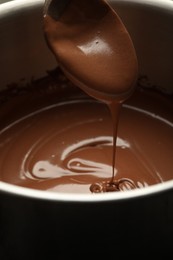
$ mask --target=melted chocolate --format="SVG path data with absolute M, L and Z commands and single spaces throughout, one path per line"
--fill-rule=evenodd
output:
M 128 97 L 133 92 L 137 77 L 138 70 L 136 53 L 130 36 L 122 22 L 115 11 L 110 7 L 106 1 L 100 0 L 71 0 L 58 20 L 54 20 L 48 15 L 44 15 L 44 31 L 48 45 L 55 56 L 59 65 L 63 70 L 67 77 L 91 96 L 106 102 L 122 101 Z
M 112 130 L 112 120 L 109 110 L 105 104 L 90 97 L 68 81 L 60 70 L 51 73 L 48 77 L 32 83 L 27 86 L 11 86 L 7 91 L 1 92 L 1 100 L 6 101 L 1 103 L 0 116 L 1 127 L 0 138 L 0 177 L 2 181 L 25 187 L 55 192 L 82 193 L 113 191 L 123 191 L 136 188 L 141 188 L 166 181 L 172 179 L 172 159 L 173 125 L 172 115 L 173 109 L 173 104 L 170 98 L 154 91 L 148 89 L 137 87 L 133 95 L 123 103 L 120 116 L 117 137 L 115 179 L 110 183 L 112 175 L 112 148 L 113 143 Z
M 112 177 L 110 183 L 110 189 L 102 189 L 105 190 L 114 190 L 114 172 L 118 123 L 121 103 L 130 96 L 134 89 L 138 71 L 137 68 L 137 59 L 134 47 L 130 37 L 124 25 L 114 10 L 108 5 L 106 1 L 100 0 L 71 0 L 68 4 L 60 17 L 56 20 L 47 14 L 44 17 L 44 28 L 46 39 L 50 48 L 54 54 L 59 64 L 68 78 L 87 93 L 91 96 L 106 103 L 110 109 L 113 121 L 113 150 Z M 102 185 L 108 187 L 108 182 Z
M 61 68 L 52 72 L 46 77 L 27 86 L 13 85 L 1 93 L 0 99 L 1 103 L 0 116 L 0 180 L 17 185 L 25 187 L 56 192 L 81 193 L 93 193 L 121 191 L 144 187 L 172 179 L 172 159 L 173 125 L 172 116 L 173 104 L 170 98 L 160 93 L 138 87 L 136 89 L 137 67 L 137 60 L 133 45 L 128 33 L 117 15 L 106 2 L 93 0 L 72 0 L 63 15 L 56 22 L 50 16 L 45 16 L 44 23 L 45 32 L 49 46 L 55 55 Z

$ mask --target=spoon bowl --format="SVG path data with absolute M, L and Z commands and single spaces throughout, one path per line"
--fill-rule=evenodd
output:
M 65 1 L 63 5 L 55 3 L 62 3 L 55 0 L 46 4 L 46 10 L 44 17 L 44 28 L 45 34 L 48 44 L 58 63 L 64 71 L 66 75 L 70 80 L 89 94 L 97 99 L 105 101 L 111 101 L 115 99 L 119 101 L 127 98 L 132 93 L 138 74 L 138 67 L 136 53 L 130 36 L 122 21 L 118 15 L 106 1 L 100 0 L 77 0 Z M 57 9 L 57 20 L 53 19 Z

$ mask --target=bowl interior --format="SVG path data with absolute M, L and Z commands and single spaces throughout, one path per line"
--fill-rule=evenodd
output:
M 57 64 L 53 56 L 48 49 L 43 35 L 42 12 L 44 1 L 40 0 L 34 1 L 23 1 L 19 0 L 0 5 L 0 48 L 1 52 L 0 61 L 1 66 L 0 89 L 4 89 L 9 84 L 13 82 L 29 82 L 33 79 L 36 79 L 46 75 L 47 71 L 55 68 Z M 122 19 L 126 26 L 131 36 L 135 46 L 139 62 L 139 79 L 145 87 L 157 87 L 162 91 L 171 94 L 173 93 L 173 75 L 172 71 L 173 51 L 173 36 L 172 32 L 173 16 L 173 2 L 169 1 L 125 1 L 111 0 L 110 3 Z M 150 194 L 159 192 L 162 190 L 172 189 L 173 185 L 173 181 L 169 181 L 164 183 L 151 186 L 143 189 L 113 194 L 99 194 L 99 196 L 85 195 L 79 195 L 59 194 L 39 191 L 25 188 L 18 187 L 6 183 L 0 182 L 0 190 L 21 195 L 54 200 L 91 201 L 128 199 L 141 196 L 145 196 Z

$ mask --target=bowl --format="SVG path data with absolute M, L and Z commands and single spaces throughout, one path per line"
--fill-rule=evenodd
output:
M 55 193 L 20 187 L 0 181 L 0 259 L 11 259 L 15 257 L 29 259 L 36 259 L 43 256 L 47 257 L 55 256 L 59 259 L 67 259 L 67 257 L 91 257 L 95 254 L 99 256 L 125 256 L 136 255 L 136 252 L 142 252 L 148 256 L 148 251 L 161 255 L 169 252 L 172 256 L 173 210 L 173 180 L 139 189 L 115 193 L 98 194 L 98 197 L 91 194 L 81 194 Z M 148 87 L 156 87 L 164 94 L 173 95 L 173 75 L 172 71 L 173 53 L 173 36 L 172 32 L 173 16 L 173 2 L 169 0 L 111 0 L 109 2 L 119 15 L 128 29 L 134 43 L 139 63 L 139 80 L 142 85 Z M 0 75 L 0 91 L 13 82 L 29 82 L 32 78 L 37 79 L 46 75 L 46 71 L 53 69 L 57 65 L 53 56 L 48 49 L 43 34 L 42 14 L 44 1 L 40 0 L 19 0 L 0 4 L 0 48 L 1 52 L 0 59 L 1 68 Z

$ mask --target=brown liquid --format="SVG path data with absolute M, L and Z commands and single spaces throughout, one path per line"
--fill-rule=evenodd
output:
M 108 182 L 102 183 L 105 191 L 119 190 L 119 186 L 114 179 L 115 175 L 114 171 L 115 165 L 116 144 L 119 115 L 122 102 L 129 97 L 134 89 L 135 82 L 137 77 L 137 59 L 133 44 L 127 31 L 119 17 L 105 1 L 99 0 L 72 0 L 66 7 L 64 11 L 57 20 L 52 19 L 49 15 L 45 15 L 44 20 L 44 28 L 47 41 L 59 64 L 69 79 L 91 96 L 106 103 L 110 109 L 113 121 L 113 150 L 112 173 L 112 179 Z M 97 185 L 92 184 L 91 190 L 98 192 Z
M 123 103 L 122 107 L 117 136 L 115 177 L 111 187 L 110 182 L 112 174 L 112 147 L 113 143 L 112 132 L 112 121 L 109 110 L 102 102 L 98 102 L 70 83 L 63 75 L 59 70 L 45 78 L 33 83 L 29 86 L 12 86 L 0 94 L 0 123 L 0 177 L 2 181 L 25 187 L 55 192 L 90 193 L 90 188 L 95 189 L 91 192 L 102 192 L 112 190 L 126 190 L 136 188 L 141 188 L 166 181 L 172 179 L 172 154 L 173 132 L 173 103 L 171 98 L 151 90 L 144 89 L 138 86 L 133 95 Z M 93 182 L 94 186 L 90 187 Z
M 138 87 L 134 89 L 137 71 L 137 64 L 135 52 L 129 35 L 116 14 L 102 1 L 85 1 L 73 0 L 66 10 L 66 13 L 56 22 L 49 17 L 45 17 L 45 30 L 48 42 L 69 81 L 64 75 L 60 69 L 56 70 L 47 77 L 33 83 L 29 86 L 12 85 L 0 94 L 0 180 L 20 186 L 43 190 L 49 190 L 55 192 L 81 193 L 119 191 L 145 187 L 172 179 L 173 105 L 171 98 L 160 93 Z M 69 32 L 72 38 L 69 42 Z M 101 4 L 98 9 L 97 3 Z

